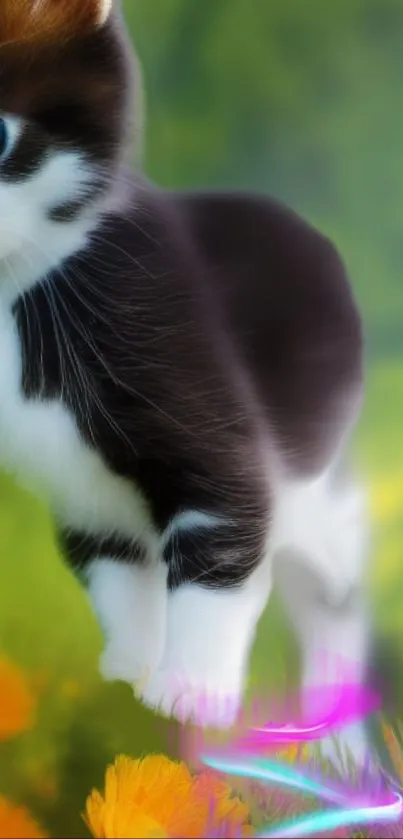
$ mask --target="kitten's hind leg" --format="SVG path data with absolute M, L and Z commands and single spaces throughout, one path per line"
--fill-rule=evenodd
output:
M 370 636 L 370 626 L 363 579 L 363 557 L 366 551 L 366 534 L 362 503 L 359 493 L 351 488 L 331 490 L 326 480 L 304 488 L 300 486 L 301 496 L 294 494 L 288 506 L 289 526 L 283 533 L 275 565 L 275 576 L 301 646 L 304 690 L 309 714 L 313 712 L 324 715 L 338 703 L 340 694 L 337 689 L 343 682 L 358 687 L 363 686 L 367 672 Z M 321 742 L 321 753 L 342 770 L 347 769 L 348 756 L 361 766 L 366 764 L 369 754 L 369 746 L 363 724 L 359 722 L 337 733 L 338 747 L 332 737 Z M 312 707 L 312 688 L 316 690 L 316 708 Z M 326 688 L 321 696 L 320 687 Z
M 122 680 L 137 688 L 158 666 L 163 654 L 166 636 L 167 590 L 167 572 L 165 564 L 158 562 L 147 564 L 135 563 L 131 564 L 106 558 L 102 558 L 92 562 L 87 573 L 89 596 L 105 637 L 106 645 L 100 664 L 101 674 L 107 680 Z
M 302 565 L 290 562 L 287 569 L 282 568 L 282 592 L 301 647 L 303 688 L 305 695 L 305 705 L 308 717 L 324 718 L 337 707 L 343 684 L 360 688 L 365 678 L 369 639 L 368 615 L 360 588 L 351 587 L 343 600 L 333 602 L 327 598 L 326 587 L 314 580 L 312 572 Z M 334 732 L 337 741 L 332 736 L 321 741 L 322 756 L 329 758 L 339 769 L 346 769 L 351 758 L 360 766 L 364 766 L 368 758 L 369 746 L 364 726 L 360 721 Z

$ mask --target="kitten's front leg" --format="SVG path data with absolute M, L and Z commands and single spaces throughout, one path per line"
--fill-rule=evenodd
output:
M 188 558 L 193 564 L 194 580 L 184 582 L 169 594 L 167 609 L 167 631 L 165 652 L 160 666 L 138 694 L 143 702 L 166 716 L 172 716 L 183 722 L 190 721 L 202 726 L 228 728 L 235 722 L 240 709 L 247 673 L 248 661 L 258 621 L 267 602 L 271 588 L 271 562 L 269 553 L 262 555 L 252 571 L 244 574 L 254 550 L 250 540 L 246 539 L 243 544 L 239 529 L 228 526 L 227 540 L 223 537 L 215 539 L 213 533 L 197 534 L 197 547 L 192 552 L 189 538 L 183 540 L 178 566 L 183 568 Z M 201 556 L 208 562 L 200 568 Z M 198 574 L 194 567 L 196 563 L 199 567 Z M 184 556 L 187 548 L 190 556 Z M 182 543 L 179 537 L 177 546 Z M 231 583 L 231 566 L 233 578 Z
M 136 563 L 131 564 L 108 558 L 99 558 L 92 562 L 87 571 L 88 591 L 93 608 L 104 633 L 106 644 L 100 663 L 101 674 L 108 681 L 119 680 L 127 682 L 138 690 L 141 685 L 158 666 L 162 657 L 166 640 L 167 596 L 167 568 L 160 560 L 148 564 Z

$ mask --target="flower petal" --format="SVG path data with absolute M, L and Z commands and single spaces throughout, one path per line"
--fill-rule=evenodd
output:
M 16 665 L 4 657 L 0 657 L 0 740 L 7 740 L 31 728 L 33 721 L 35 706 L 35 699 L 22 670 Z
M 133 760 L 124 756 L 118 757 L 114 765 L 107 768 L 104 796 L 94 790 L 88 798 L 84 817 L 89 828 L 97 839 L 136 839 L 141 836 L 162 839 L 168 837 L 196 839 L 201 836 L 218 835 L 230 838 L 248 836 L 252 833 L 248 823 L 249 811 L 247 805 L 231 795 L 231 789 L 212 773 L 203 773 L 194 779 L 185 763 L 172 761 L 165 756 L 151 755 L 141 760 Z
M 21 807 L 17 807 L 3 797 L 0 797 L 0 839 L 46 839 L 46 835 L 31 816 L 28 811 Z

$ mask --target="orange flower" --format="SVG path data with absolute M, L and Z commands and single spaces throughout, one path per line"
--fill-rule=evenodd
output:
M 0 797 L 0 839 L 46 839 L 46 834 L 43 832 L 25 809 L 14 805 L 9 802 L 4 798 Z
M 0 740 L 7 740 L 29 729 L 32 725 L 35 706 L 34 696 L 30 689 L 25 676 L 19 668 L 5 658 L 0 657 Z
M 210 773 L 204 772 L 193 778 L 185 763 L 172 761 L 164 756 L 149 756 L 140 761 L 121 756 L 107 770 L 104 796 L 94 789 L 87 800 L 85 820 L 93 835 L 100 839 L 170 839 L 170 837 L 196 839 L 201 836 L 218 835 L 230 838 L 251 836 L 248 806 L 232 796 L 230 788 Z

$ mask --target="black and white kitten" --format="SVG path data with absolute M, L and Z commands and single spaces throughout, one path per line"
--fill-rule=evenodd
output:
M 344 446 L 359 412 L 362 390 L 362 344 L 360 320 L 342 264 L 332 245 L 294 214 L 270 200 L 244 195 L 166 193 L 124 170 L 125 153 L 130 146 L 135 87 L 127 39 L 117 10 L 106 0 L 0 0 L 0 459 L 4 467 L 41 493 L 52 509 L 66 558 L 84 580 L 107 641 L 101 665 L 105 677 L 135 684 L 143 702 L 166 713 L 214 725 L 231 725 L 240 706 L 255 629 L 272 589 L 276 570 L 302 645 L 306 686 L 333 680 L 341 661 L 348 659 L 358 680 L 363 678 L 367 652 L 368 625 L 363 595 L 364 539 L 360 492 L 334 481 Z M 357 759 L 364 754 L 365 738 L 357 730 L 352 741 Z

